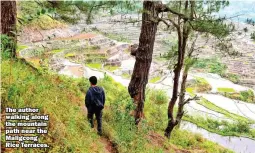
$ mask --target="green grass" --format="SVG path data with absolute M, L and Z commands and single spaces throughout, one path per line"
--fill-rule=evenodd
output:
M 28 48 L 28 46 L 24 45 L 19 45 L 18 43 L 17 47 L 16 52 L 19 52 L 24 49 Z
M 95 28 L 91 29 L 95 31 L 94 32 L 104 35 L 109 38 L 120 42 L 124 42 L 131 43 L 131 42 L 132 41 L 127 38 L 119 34 L 111 33 L 108 32 L 108 33 L 100 31 L 99 29 Z
M 161 79 L 162 78 L 158 76 L 156 77 L 155 77 L 149 80 L 150 83 L 155 83 Z
M 193 66 L 193 68 L 200 69 L 202 69 L 206 71 L 211 73 L 215 73 L 221 75 L 221 76 L 225 74 L 226 73 L 226 69 L 227 69 L 226 65 L 222 64 L 219 59 L 215 58 L 206 58 L 204 59 L 198 59 Z
M 100 69 L 102 68 L 102 64 L 100 63 L 90 63 L 86 64 L 86 66 L 91 68 Z
M 65 54 L 65 57 L 74 57 L 76 55 L 73 53 L 69 53 Z
M 58 53 L 64 50 L 61 49 L 58 49 L 50 51 L 50 53 L 54 53 L 52 54 Z M 68 56 L 67 55 L 67 57 L 68 57 Z
M 23 62 L 18 60 L 11 63 L 9 60 L 3 59 L 1 63 L 2 69 L 2 90 L 1 98 L 3 102 L 2 109 L 9 107 L 28 107 L 39 108 L 41 114 L 49 114 L 50 118 L 49 125 L 49 134 L 40 136 L 40 142 L 51 144 L 50 152 L 80 152 L 84 153 L 93 152 L 105 152 L 104 145 L 94 130 L 91 130 L 88 124 L 82 107 L 84 107 L 84 95 L 89 87 L 89 83 L 87 79 L 74 79 L 47 73 L 39 73 Z M 166 123 L 166 111 L 154 111 L 160 108 L 165 109 L 168 100 L 166 94 L 162 91 L 154 91 L 148 92 L 148 99 L 146 100 L 145 111 L 149 115 L 141 122 L 141 126 L 138 130 L 134 124 L 134 119 L 130 114 L 134 107 L 126 88 L 115 82 L 110 77 L 106 77 L 98 82 L 105 90 L 106 96 L 106 105 L 104 110 L 103 123 L 103 134 L 113 142 L 117 144 L 118 151 L 121 153 L 134 153 L 138 152 L 145 153 L 164 152 L 166 148 L 174 148 L 178 151 L 179 148 L 190 150 L 203 150 L 204 152 L 213 153 L 217 152 L 222 153 L 231 152 L 214 143 L 207 141 L 200 136 L 181 130 L 175 130 L 170 141 L 163 137 L 161 133 Z M 46 152 L 42 149 L 24 149 L 28 152 Z M 158 138 L 148 138 L 148 133 L 158 133 Z M 150 127 L 150 123 L 159 125 L 154 128 Z M 4 132 L 2 132 L 2 144 L 4 141 Z M 12 70 L 11 77 L 9 71 L 12 64 Z M 158 122 L 158 118 L 162 119 L 163 123 Z M 155 144 L 154 141 L 159 141 L 160 143 Z M 3 127 L 4 122 L 1 122 L 1 127 Z M 20 149 L 18 151 L 25 151 Z
M 229 80 L 233 82 L 234 83 L 238 83 L 240 80 L 240 76 L 236 74 L 228 73 L 227 73 L 222 76 Z
M 53 152 L 85 152 L 83 153 L 92 152 L 104 152 L 104 147 L 96 133 L 91 130 L 86 121 L 86 117 L 83 112 L 84 102 L 84 96 L 80 91 L 75 80 L 45 73 L 39 73 L 26 64 L 18 60 L 10 62 L 11 61 L 3 59 L 1 63 L 2 73 L 2 89 L 1 93 L 2 105 L 2 111 L 3 115 L 6 107 L 19 108 L 30 107 L 35 108 L 39 108 L 41 114 L 48 114 L 50 119 L 49 124 L 48 134 L 40 136 L 39 142 L 43 143 L 47 143 L 51 146 L 50 151 Z M 39 153 L 45 152 L 45 149 L 39 149 L 17 149 L 20 151 Z M 2 143 L 5 143 L 5 134 L 2 129 Z M 10 77 L 10 64 L 12 67 L 12 72 Z M 4 122 L 1 122 L 1 127 L 3 127 Z
M 238 92 L 224 93 L 220 93 L 224 96 L 232 99 L 239 100 L 250 103 L 255 103 L 255 96 L 252 90 L 249 90 L 245 91 Z
M 131 77 L 131 75 L 127 73 L 123 73 L 121 76 L 126 79 L 130 79 Z
M 207 100 L 203 98 L 201 98 L 200 101 L 196 102 L 199 104 L 204 106 L 209 109 L 222 114 L 229 118 L 234 120 L 237 121 L 242 121 L 250 123 L 252 122 L 246 118 L 230 112 L 218 106 Z
M 232 88 L 217 88 L 217 91 L 220 92 L 224 92 L 229 93 L 230 92 L 234 92 L 236 91 Z
M 248 122 L 243 121 L 239 120 L 233 123 L 231 123 L 227 121 L 220 121 L 215 119 L 205 118 L 198 116 L 191 116 L 185 115 L 183 119 L 183 120 L 188 121 L 197 125 L 197 126 L 207 130 L 208 131 L 219 134 L 225 136 L 243 136 L 253 138 L 255 138 L 252 132 Z M 220 128 L 221 127 L 223 128 Z
M 28 26 L 35 29 L 39 29 L 46 30 L 56 28 L 61 28 L 65 27 L 65 24 L 64 23 L 53 19 L 47 15 L 44 15 L 40 16 L 37 18 L 31 21 L 27 26 Z
M 104 66 L 104 69 L 108 71 L 112 72 L 120 68 L 119 66 L 115 66 L 108 65 Z
M 193 81 L 192 79 L 191 82 L 187 82 L 187 85 L 186 85 L 188 89 L 189 90 L 193 92 L 204 92 L 211 91 L 212 87 L 211 86 L 205 79 L 200 77 L 196 77 Z

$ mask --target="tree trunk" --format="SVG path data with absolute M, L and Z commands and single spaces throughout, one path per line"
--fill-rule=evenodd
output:
M 176 102 L 178 97 L 179 81 L 181 71 L 183 66 L 185 54 L 186 47 L 188 36 L 188 32 L 186 22 L 185 20 L 182 30 L 184 32 L 181 32 L 180 26 L 178 29 L 178 61 L 174 69 L 174 81 L 173 88 L 172 97 L 169 103 L 168 110 L 168 124 L 166 129 L 165 130 L 165 136 L 169 138 L 170 138 L 170 135 L 175 125 L 176 126 L 178 123 L 178 121 L 174 119 L 174 115 L 173 114 L 174 110 L 174 106 Z
M 17 43 L 17 37 L 15 33 L 16 31 L 16 22 L 17 12 L 16 5 L 16 1 L 1 1 L 1 34 L 5 34 L 12 38 L 15 44 Z M 12 52 L 12 56 L 15 56 L 15 47 L 16 45 L 11 45 L 10 48 Z
M 134 67 L 133 73 L 129 85 L 128 90 L 130 95 L 134 100 L 135 106 L 136 104 L 135 115 L 134 113 L 135 117 L 136 126 L 140 122 L 141 118 L 143 115 L 143 110 L 145 98 L 145 91 L 146 85 L 148 82 L 148 77 L 151 64 L 152 60 L 153 49 L 154 45 L 155 37 L 157 29 L 158 22 L 154 19 L 158 17 L 158 12 L 156 9 L 157 2 L 148 1 L 144 1 L 143 4 L 143 8 L 144 10 L 142 16 L 142 24 L 140 36 L 139 41 L 139 45 L 135 55 L 136 57 L 136 61 Z

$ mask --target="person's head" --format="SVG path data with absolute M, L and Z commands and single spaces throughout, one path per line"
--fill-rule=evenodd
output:
M 89 79 L 89 80 L 91 84 L 92 85 L 96 85 L 97 83 L 97 78 L 95 76 L 91 76 Z

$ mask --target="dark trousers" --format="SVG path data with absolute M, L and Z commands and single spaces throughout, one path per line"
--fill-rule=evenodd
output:
M 87 115 L 90 124 L 92 129 L 93 128 L 94 128 L 93 118 L 94 114 L 95 114 L 97 122 L 97 129 L 100 134 L 102 131 L 102 110 L 92 109 L 94 108 L 88 108 L 88 117 Z

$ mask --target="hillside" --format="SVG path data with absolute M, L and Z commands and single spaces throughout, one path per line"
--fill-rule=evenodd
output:
M 224 148 L 206 140 L 199 135 L 195 135 L 183 130 L 175 130 L 171 142 L 165 139 L 158 130 L 158 126 L 152 128 L 151 124 L 157 125 L 157 120 L 153 117 L 148 118 L 149 122 L 145 122 L 137 131 L 133 123 L 133 119 L 129 114 L 129 110 L 133 108 L 127 92 L 123 86 L 113 81 L 110 77 L 106 77 L 100 81 L 100 85 L 105 89 L 107 97 L 106 106 L 104 113 L 104 136 L 100 138 L 96 135 L 96 131 L 90 128 L 86 120 L 84 101 L 84 94 L 89 85 L 87 79 L 74 79 L 49 73 L 40 73 L 25 62 L 20 60 L 10 61 L 12 60 L 3 58 L 1 63 L 2 73 L 2 114 L 5 115 L 4 107 L 26 107 L 39 108 L 41 113 L 45 114 L 49 114 L 50 118 L 49 127 L 49 133 L 40 140 L 51 145 L 49 152 L 81 152 L 85 153 L 92 152 L 152 152 L 163 152 L 167 150 L 171 152 L 227 152 Z M 23 151 L 44 152 L 47 150 L 39 149 L 28 149 Z M 7 152 L 13 152 L 13 149 L 6 149 L 3 146 L 2 151 Z M 156 106 L 157 101 L 153 101 L 149 100 L 146 102 Z M 157 97 L 166 96 L 160 92 L 156 92 Z M 153 110 L 145 109 L 148 114 L 153 113 Z M 2 132 L 2 143 L 4 143 L 5 134 Z M 10 67 L 13 69 L 10 77 Z M 4 121 L 1 124 L 2 130 Z M 155 94 L 154 92 L 150 94 Z
M 11 31 L 1 36 L 1 151 L 9 153 L 41 153 L 45 152 L 60 153 L 180 153 L 255 153 L 255 73 L 254 69 L 255 63 L 254 42 L 255 30 L 252 19 L 244 23 L 244 15 L 241 22 L 237 20 L 231 21 L 231 17 L 215 18 L 215 13 L 224 14 L 224 5 L 229 2 L 208 1 L 208 10 L 203 9 L 207 4 L 200 1 L 189 1 L 185 3 L 173 1 L 168 2 L 144 1 L 144 3 L 125 1 L 44 1 L 18 2 L 13 10 L 17 9 L 15 28 L 17 28 L 17 33 Z M 88 111 L 85 105 L 85 96 L 91 85 L 89 80 L 90 76 L 96 76 L 98 80 L 98 85 L 104 89 L 106 97 L 105 106 L 103 110 L 103 130 L 101 136 L 97 134 L 96 128 L 91 128 L 87 119 Z M 33 132 L 15 134 L 15 130 L 30 129 L 37 128 L 33 126 L 19 126 L 18 123 L 46 121 L 48 126 L 38 126 L 47 129 L 47 133 Z M 23 143 L 48 144 L 46 148 L 12 148 L 10 143 L 19 144 Z M 39 113 L 25 113 L 22 120 L 22 112 L 17 113 L 8 112 L 9 108 L 39 108 Z M 40 141 L 24 140 L 7 140 L 12 136 L 34 136 Z M 49 116 L 49 120 L 33 119 L 23 119 L 35 115 Z M 171 135 L 167 135 L 166 129 L 171 124 L 173 128 Z M 141 11 L 146 8 L 154 12 Z M 231 3 L 230 7 L 234 7 L 238 4 Z M 17 127 L 11 127 L 13 123 L 17 123 Z M 178 11 L 173 9 L 180 7 Z M 12 43 L 17 40 L 17 44 Z M 10 53 L 15 50 L 15 54 Z

